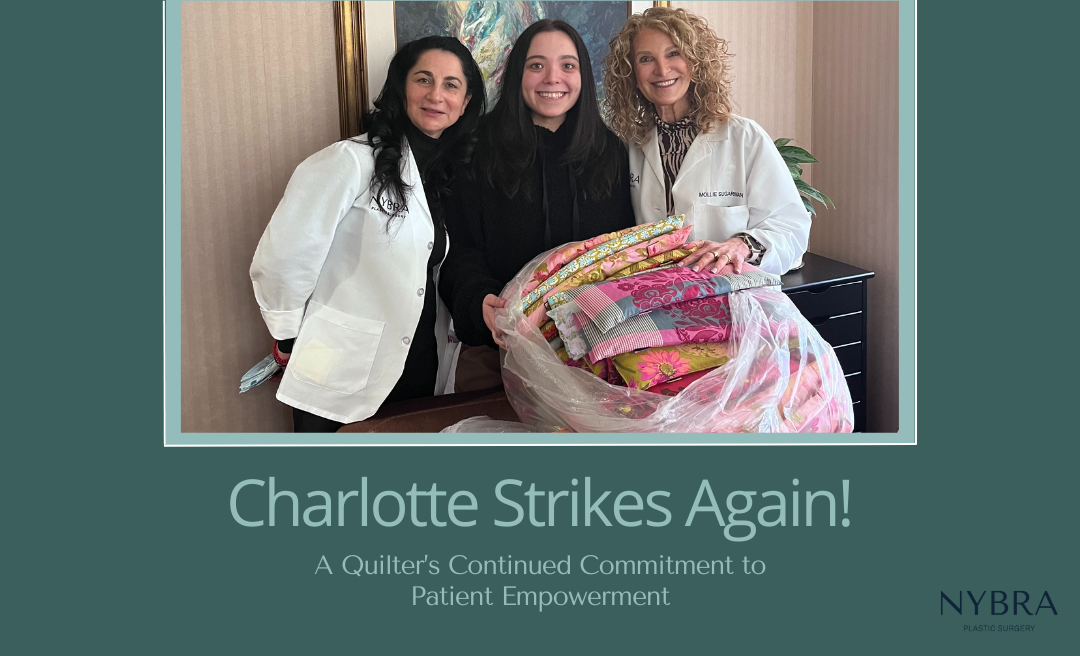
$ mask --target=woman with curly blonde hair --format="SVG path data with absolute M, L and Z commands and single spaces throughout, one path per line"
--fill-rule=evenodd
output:
M 638 224 L 656 221 L 670 215 L 685 215 L 702 247 L 683 261 L 684 265 L 718 271 L 728 265 L 740 273 L 744 262 L 780 275 L 797 265 L 807 246 L 810 221 L 788 169 L 767 133 L 755 121 L 733 114 L 728 46 L 702 19 L 681 9 L 652 8 L 631 17 L 610 43 L 605 65 L 606 106 L 613 131 L 630 145 L 631 198 Z

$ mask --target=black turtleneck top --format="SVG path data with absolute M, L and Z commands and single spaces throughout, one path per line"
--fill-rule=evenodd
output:
M 422 180 L 427 176 L 427 169 L 439 145 L 439 139 L 433 138 L 422 132 L 410 122 L 405 126 L 405 133 L 409 146 L 421 175 Z
M 527 185 L 536 191 L 528 201 L 521 190 L 512 198 L 488 183 L 482 174 L 470 176 L 458 175 L 446 210 L 451 249 L 440 273 L 439 292 L 451 311 L 457 337 L 467 345 L 495 345 L 483 320 L 482 300 L 488 294 L 498 294 L 525 264 L 542 252 L 563 244 L 622 229 L 635 224 L 630 198 L 628 158 L 624 152 L 619 159 L 620 174 L 610 196 L 600 199 L 587 199 L 562 159 L 570 143 L 575 125 L 569 116 L 555 133 L 536 125 L 537 152 Z M 477 144 L 474 163 L 487 156 L 485 143 Z
M 438 372 L 439 360 L 435 332 L 437 306 L 434 270 L 443 259 L 446 251 L 446 235 L 438 195 L 426 183 L 427 170 L 440 141 L 420 132 L 410 122 L 406 129 L 406 136 L 424 185 L 424 190 L 434 225 L 433 247 L 426 265 L 426 283 L 423 309 L 412 339 L 402 375 L 383 403 L 386 403 L 424 397 L 433 395 Z

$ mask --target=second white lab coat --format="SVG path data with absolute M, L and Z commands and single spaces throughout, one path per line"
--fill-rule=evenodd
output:
M 741 232 L 751 235 L 767 249 L 758 268 L 777 274 L 786 273 L 806 251 L 811 221 L 785 163 L 766 132 L 753 120 L 732 116 L 713 131 L 697 136 L 685 156 L 673 185 L 674 215 L 685 214 L 686 224 L 694 226 L 692 240 L 724 241 Z M 631 196 L 637 224 L 660 221 L 667 216 L 664 177 L 656 131 L 652 130 L 644 148 L 630 147 Z
M 400 378 L 424 304 L 426 267 L 434 241 L 434 227 L 415 161 L 408 148 L 403 148 L 402 178 L 412 189 L 405 201 L 406 209 L 387 227 L 387 216 L 377 207 L 370 188 L 374 161 L 371 147 L 344 140 L 319 151 L 298 166 L 259 243 L 250 270 L 256 298 L 269 331 L 276 340 L 297 339 L 276 396 L 286 404 L 338 422 L 360 421 L 374 414 Z M 443 394 L 453 352 L 448 338 L 449 314 L 441 300 L 437 299 L 436 342 L 441 359 L 434 393 Z

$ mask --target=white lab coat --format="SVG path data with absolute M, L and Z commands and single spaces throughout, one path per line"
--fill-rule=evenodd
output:
M 276 397 L 286 404 L 340 422 L 360 421 L 373 415 L 399 380 L 424 303 L 427 264 L 434 241 L 434 226 L 412 152 L 403 148 L 403 181 L 413 189 L 406 201 L 407 210 L 396 218 L 388 235 L 387 216 L 378 209 L 372 197 L 371 180 L 374 163 L 372 148 L 352 141 L 342 141 L 315 153 L 297 167 L 260 241 L 250 269 L 255 296 L 270 334 L 277 340 L 297 338 Z M 436 338 L 441 358 L 435 393 L 443 393 L 453 350 L 448 348 L 449 312 L 437 298 Z
M 740 231 L 749 234 L 767 249 L 758 268 L 777 274 L 786 273 L 806 251 L 811 221 L 785 163 L 766 132 L 753 120 L 732 116 L 712 132 L 697 135 L 685 157 L 673 185 L 674 215 L 685 214 L 687 224 L 694 226 L 692 240 L 724 241 Z M 630 146 L 631 197 L 637 224 L 661 220 L 667 216 L 664 177 L 656 131 L 652 130 L 644 148 Z

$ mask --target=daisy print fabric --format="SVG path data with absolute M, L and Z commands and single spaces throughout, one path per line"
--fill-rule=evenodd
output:
M 643 390 L 678 379 L 690 374 L 722 366 L 730 360 L 729 342 L 709 342 L 710 343 L 676 345 L 668 347 L 657 347 L 616 355 L 610 360 L 628 387 Z

